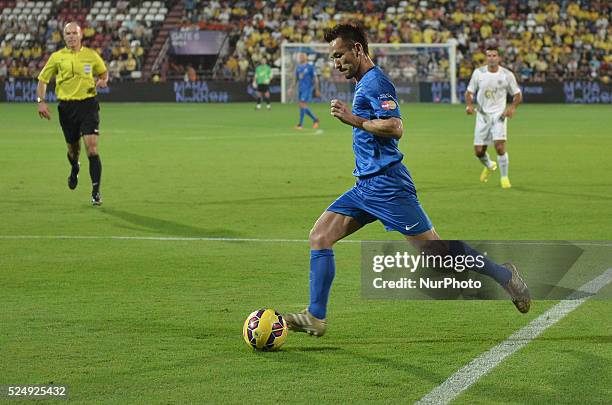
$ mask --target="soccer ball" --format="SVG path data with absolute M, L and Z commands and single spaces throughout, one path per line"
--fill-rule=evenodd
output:
M 243 328 L 243 337 L 247 345 L 257 350 L 270 351 L 278 350 L 285 342 L 287 338 L 288 331 L 286 323 L 282 316 L 272 308 L 264 309 L 252 312 L 245 320 Z

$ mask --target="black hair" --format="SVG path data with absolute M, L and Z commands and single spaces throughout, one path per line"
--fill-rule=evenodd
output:
M 499 53 L 499 47 L 497 45 L 493 44 L 494 45 L 490 45 L 486 46 L 485 51 L 495 51 Z
M 357 43 L 361 44 L 366 54 L 369 54 L 368 49 L 368 42 L 366 34 L 363 29 L 359 26 L 351 24 L 339 24 L 334 27 L 325 31 L 324 37 L 325 41 L 329 43 L 338 38 L 342 38 L 345 42 L 349 43 L 353 47 Z

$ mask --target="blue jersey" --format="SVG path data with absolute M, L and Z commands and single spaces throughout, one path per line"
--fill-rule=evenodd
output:
M 301 93 L 312 92 L 314 88 L 315 72 L 313 65 L 306 63 L 307 64 L 298 65 L 296 69 L 296 77 L 298 81 L 299 92 Z
M 401 118 L 396 92 L 394 85 L 377 65 L 367 72 L 356 85 L 353 102 L 352 113 L 367 120 L 396 117 Z M 403 155 L 398 148 L 398 140 L 393 138 L 381 137 L 376 136 L 362 129 L 353 127 L 353 147 L 356 165 L 353 175 L 357 177 L 368 176 L 382 171 L 403 159 Z

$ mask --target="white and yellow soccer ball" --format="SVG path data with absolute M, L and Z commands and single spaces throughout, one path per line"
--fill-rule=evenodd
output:
M 260 310 L 252 312 L 245 320 L 243 328 L 243 337 L 247 345 L 257 350 L 268 351 L 278 350 L 285 342 L 287 338 L 288 331 L 286 323 L 281 314 L 270 308 L 265 308 Z

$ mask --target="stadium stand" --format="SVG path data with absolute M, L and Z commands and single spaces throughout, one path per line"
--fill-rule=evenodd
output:
M 0 74 L 6 69 L 9 74 L 0 77 L 27 78 L 35 78 L 51 53 L 63 46 L 62 29 L 65 23 L 77 20 L 83 29 L 84 45 L 95 49 L 102 55 L 108 66 L 112 80 L 142 79 L 148 55 L 159 51 L 155 40 L 163 36 L 163 29 L 170 7 L 182 5 L 177 1 L 146 1 L 133 5 L 124 0 L 86 2 L 88 1 L 67 0 L 56 2 L 0 2 L 0 44 L 2 59 L 0 63 Z
M 0 77 L 34 77 L 50 53 L 62 45 L 61 28 L 65 21 L 76 20 L 83 24 L 87 44 L 97 49 L 108 63 L 115 80 L 148 80 L 211 78 L 243 80 L 263 56 L 279 67 L 281 41 L 302 42 L 320 41 L 325 28 L 341 22 L 358 21 L 367 29 L 371 42 L 396 43 L 426 43 L 456 41 L 458 49 L 458 74 L 461 79 L 468 79 L 473 68 L 484 63 L 484 47 L 492 42 L 498 44 L 503 54 L 505 65 L 515 72 L 520 81 L 533 82 L 578 78 L 609 83 L 612 60 L 612 28 L 609 23 L 612 9 L 608 1 L 562 1 L 502 0 L 487 2 L 476 0 L 449 1 L 445 0 L 362 1 L 259 1 L 249 2 L 240 0 L 220 1 L 189 0 L 147 1 L 129 4 L 126 0 L 86 2 L 68 0 L 59 2 L 0 1 Z M 197 60 L 189 61 L 175 59 L 167 53 L 169 32 L 173 29 L 223 30 L 229 33 L 229 50 L 210 65 L 202 66 Z M 445 60 L 436 60 L 431 67 L 429 61 L 417 61 L 398 68 L 394 74 L 414 74 L 424 80 L 436 80 L 435 70 L 449 68 Z

